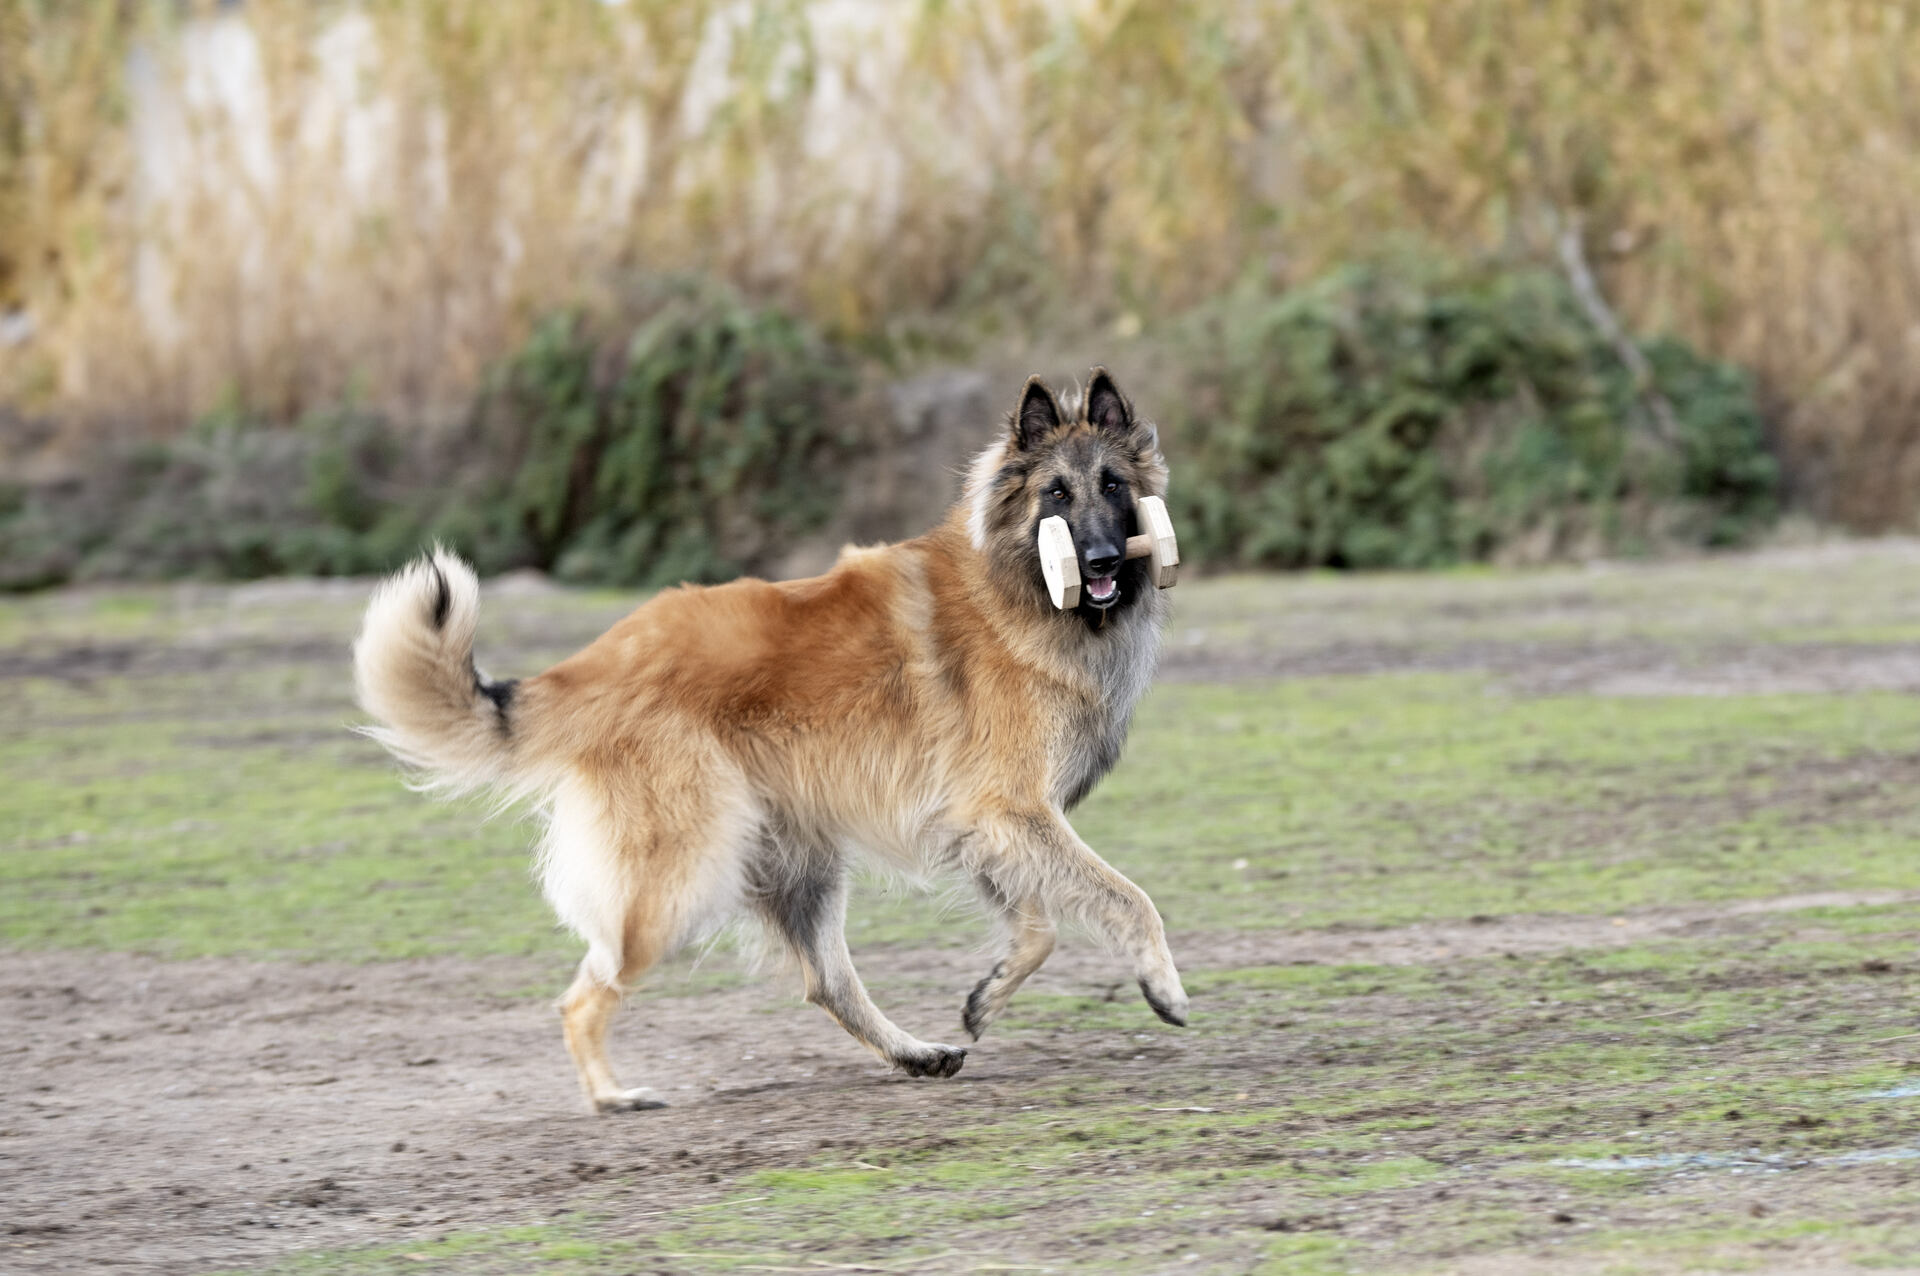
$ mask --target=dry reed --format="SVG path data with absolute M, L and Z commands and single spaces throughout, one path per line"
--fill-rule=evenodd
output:
M 1759 372 L 1800 497 L 1814 512 L 1868 528 L 1911 522 L 1920 492 L 1920 241 L 1911 210 L 1920 187 L 1920 3 L 1855 0 L 1403 0 L 874 2 L 365 0 L 356 6 L 263 0 L 165 22 L 115 0 L 0 0 L 0 315 L 31 315 L 32 335 L 0 349 L 0 399 L 22 413 L 171 431 L 216 408 L 280 419 L 348 397 L 423 422 L 453 413 L 536 315 L 632 267 L 705 269 L 803 310 L 841 333 L 891 344 L 1068 323 L 1152 324 L 1253 270 L 1285 283 L 1406 238 L 1461 256 L 1553 261 L 1556 231 L 1577 216 L 1600 284 L 1633 328 L 1673 331 Z

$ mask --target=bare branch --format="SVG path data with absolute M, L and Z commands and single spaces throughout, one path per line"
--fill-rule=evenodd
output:
M 1679 426 L 1671 405 L 1658 388 L 1651 368 L 1639 346 L 1628 337 L 1602 294 L 1586 260 L 1582 240 L 1582 222 L 1579 213 L 1564 217 L 1549 211 L 1555 227 L 1559 257 L 1578 301 L 1600 335 L 1611 345 L 1633 379 L 1636 392 L 1646 407 L 1660 441 L 1670 446 L 1678 446 L 1680 438 Z

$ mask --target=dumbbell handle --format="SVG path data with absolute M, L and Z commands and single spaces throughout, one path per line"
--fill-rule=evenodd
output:
M 1177 544 L 1161 498 L 1146 496 L 1135 502 L 1139 524 L 1148 530 L 1126 539 L 1124 557 L 1129 560 L 1146 558 L 1152 562 L 1149 575 L 1154 586 L 1164 590 L 1177 582 L 1179 560 Z M 1065 518 L 1055 515 L 1042 520 L 1038 529 L 1037 546 L 1043 576 L 1054 605 L 1064 610 L 1077 606 L 1081 580 L 1076 553 Z

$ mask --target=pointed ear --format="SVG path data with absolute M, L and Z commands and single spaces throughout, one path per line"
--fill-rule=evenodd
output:
M 1061 425 L 1061 416 L 1059 406 L 1053 394 L 1036 373 L 1026 383 L 1011 422 L 1014 446 L 1020 450 L 1026 450 L 1038 444 Z
M 1096 429 L 1119 435 L 1127 433 L 1133 426 L 1133 409 L 1104 367 L 1096 367 L 1092 372 L 1086 396 L 1086 410 L 1088 423 Z

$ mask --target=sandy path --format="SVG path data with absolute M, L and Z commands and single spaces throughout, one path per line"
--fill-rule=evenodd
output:
M 973 1122 L 1016 1109 L 1033 1086 L 1085 1073 L 1153 1099 L 1154 1077 L 1127 1031 L 986 1039 L 953 1082 L 912 1081 L 891 1074 L 798 997 L 792 975 L 773 971 L 732 988 L 688 994 L 687 977 L 669 972 L 616 1023 L 615 1057 L 649 1065 L 629 1072 L 673 1101 L 670 1110 L 605 1120 L 581 1112 L 551 1006 L 536 990 L 561 988 L 566 972 L 543 961 L 442 959 L 357 965 L 162 960 L 78 952 L 0 954 L 0 1091 L 6 1099 L 0 1138 L 0 1269 L 62 1273 L 95 1267 L 178 1272 L 261 1260 L 297 1249 L 400 1242 L 448 1230 L 535 1220 L 605 1200 L 595 1181 L 612 1174 L 639 1179 L 648 1209 L 718 1201 L 729 1177 L 758 1166 L 800 1163 L 834 1146 L 894 1145 L 938 1136 L 943 1113 L 964 1102 Z M 1187 970 L 1305 962 L 1423 963 L 1449 959 L 1599 947 L 1740 929 L 1771 913 L 1906 899 L 1910 896 L 1825 894 L 1603 917 L 1510 917 L 1389 929 L 1176 936 L 1175 949 Z M 864 955 L 879 1000 L 910 1030 L 955 1041 L 958 1007 L 984 961 L 972 952 L 895 950 Z M 1031 985 L 1040 991 L 1132 997 L 1124 972 L 1093 950 L 1067 947 Z M 1191 1035 L 1156 1036 L 1157 1066 L 1176 1061 Z

